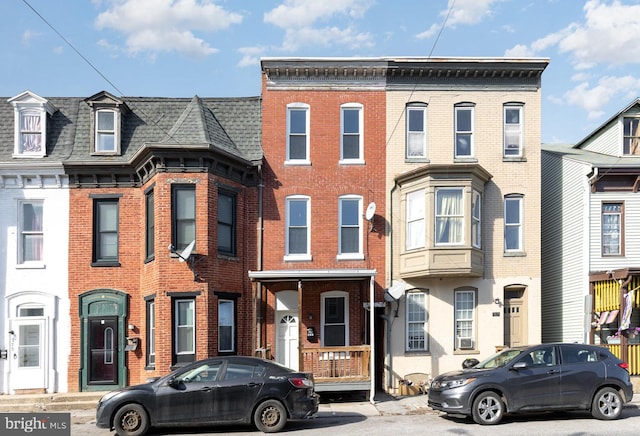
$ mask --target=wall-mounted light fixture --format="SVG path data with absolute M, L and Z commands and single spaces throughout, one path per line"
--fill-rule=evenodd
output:
M 495 298 L 494 301 L 495 304 L 498 305 L 502 305 L 502 303 L 500 299 L 501 298 Z
M 309 313 L 309 320 L 313 320 L 313 313 Z
M 128 329 L 132 331 L 135 330 L 135 326 L 132 324 L 128 324 Z

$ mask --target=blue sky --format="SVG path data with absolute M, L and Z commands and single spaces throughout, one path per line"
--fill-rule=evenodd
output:
M 640 0 L 75 0 L 71 3 L 52 0 L 1 0 L 0 13 L 4 20 L 0 30 L 1 41 L 0 96 L 11 97 L 28 90 L 44 97 L 84 97 L 105 90 L 119 96 L 215 97 L 260 95 L 260 57 L 369 57 L 392 56 L 546 57 L 551 61 L 543 76 L 542 142 L 576 143 L 640 95 Z

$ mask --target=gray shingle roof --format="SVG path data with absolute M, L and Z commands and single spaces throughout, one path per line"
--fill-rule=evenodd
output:
M 0 98 L 0 163 L 14 163 L 23 162 L 27 165 L 36 164 L 41 161 L 86 162 L 128 162 L 144 144 L 153 143 L 188 147 L 190 145 L 207 145 L 213 150 L 218 149 L 228 155 L 256 163 L 262 159 L 261 138 L 261 97 L 221 98 L 200 98 L 196 96 L 192 98 L 121 97 L 130 110 L 122 117 L 121 140 L 121 156 L 101 156 L 91 155 L 90 145 L 91 134 L 90 115 L 91 109 L 83 97 L 46 97 L 58 110 L 50 116 L 47 135 L 47 156 L 41 159 L 22 160 L 12 157 L 14 146 L 14 108 L 7 102 L 8 97 Z

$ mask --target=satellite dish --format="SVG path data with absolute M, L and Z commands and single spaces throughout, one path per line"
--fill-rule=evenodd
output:
M 385 294 L 389 294 L 393 299 L 398 300 L 404 293 L 406 288 L 406 284 L 404 282 L 396 281 L 392 284 L 392 286 L 386 290 Z
M 183 262 L 187 260 L 191 254 L 195 245 L 196 240 L 193 240 L 182 252 L 178 254 L 180 262 Z
M 376 210 L 376 206 L 374 202 L 371 202 L 368 206 L 366 210 L 365 216 L 368 221 L 371 221 L 374 215 Z

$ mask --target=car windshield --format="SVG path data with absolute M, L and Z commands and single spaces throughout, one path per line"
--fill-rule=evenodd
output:
M 503 367 L 510 362 L 515 358 L 523 352 L 519 349 L 507 349 L 498 353 L 479 363 L 472 368 L 486 369 Z

